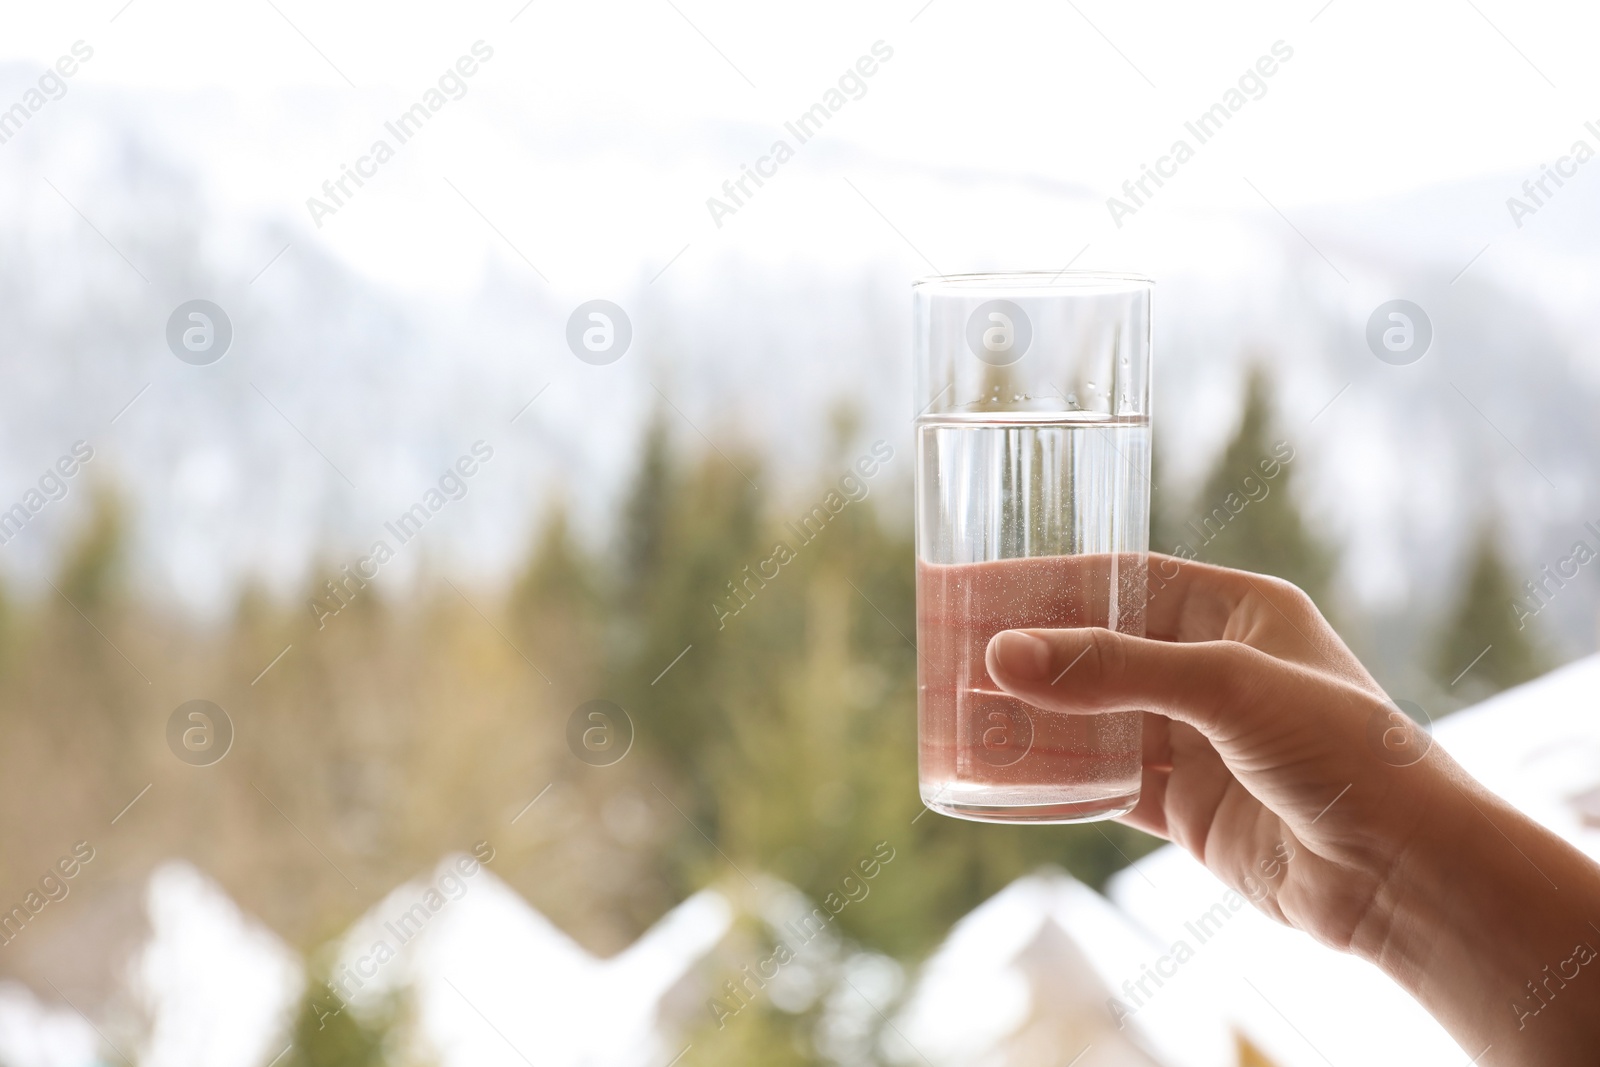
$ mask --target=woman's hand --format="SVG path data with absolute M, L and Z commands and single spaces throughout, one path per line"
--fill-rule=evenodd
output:
M 1338 949 L 1358 953 L 1385 968 L 1431 1010 L 1473 1056 L 1492 1046 L 1480 1064 L 1600 1063 L 1600 960 L 1539 1000 L 1526 987 L 1574 956 L 1575 943 L 1600 944 L 1600 872 L 1588 859 L 1477 784 L 1394 705 L 1302 592 L 1282 580 L 1161 556 L 1150 557 L 1147 638 L 1094 629 L 1003 631 L 987 646 L 987 671 L 1005 691 L 1038 707 L 1068 713 L 1147 710 L 1142 798 L 1124 821 L 1179 844 L 1268 913 Z

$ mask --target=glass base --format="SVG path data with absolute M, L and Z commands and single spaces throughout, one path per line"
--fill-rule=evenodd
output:
M 1136 789 L 1130 793 L 1109 797 L 1077 801 L 1036 804 L 984 804 L 952 799 L 948 797 L 923 798 L 928 809 L 947 816 L 975 822 L 995 823 L 1070 824 L 1110 820 L 1133 811 L 1141 792 Z

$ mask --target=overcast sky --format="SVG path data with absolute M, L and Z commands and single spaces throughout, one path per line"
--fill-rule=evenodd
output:
M 670 262 L 687 277 L 722 257 L 838 264 L 902 257 L 915 274 L 990 265 L 1049 265 L 1093 244 L 1081 266 L 1127 266 L 1174 216 L 1210 208 L 1259 210 L 1374 197 L 1465 177 L 1529 172 L 1560 155 L 1581 133 L 1598 74 L 1586 52 L 1600 14 L 1576 4 L 1454 0 L 1400 5 L 1359 0 L 1213 5 L 1013 2 L 815 3 L 783 10 L 708 0 L 662 0 L 574 5 L 537 0 L 452 5 L 171 0 L 111 0 L 86 4 L 14 6 L 5 13 L 0 58 L 43 66 L 81 38 L 96 49 L 67 96 L 36 121 L 66 121 L 101 89 L 137 88 L 138 116 L 163 132 L 170 152 L 202 173 L 219 209 L 280 216 L 362 270 L 404 287 L 470 289 L 488 249 L 539 272 L 561 294 L 647 278 Z M 454 101 L 338 215 L 315 227 L 305 204 L 479 39 L 495 51 Z M 1114 227 L 1103 199 L 1166 152 L 1184 129 L 1278 43 L 1293 55 L 1140 214 Z M 769 146 L 879 40 L 894 52 L 816 138 L 719 228 L 705 202 Z M 7 103 L 26 86 L 13 68 Z M 996 191 L 1010 184 L 1028 210 Z
M 1398 5 L 1361 0 L 1216 5 L 1010 2 L 815 3 L 787 8 L 706 0 L 324 4 L 301 0 L 100 0 L 0 10 L 0 113 L 81 40 L 94 54 L 0 151 L 0 222 L 30 246 L 21 263 L 42 292 L 69 292 L 88 269 L 147 312 L 151 334 L 124 371 L 65 387 L 52 363 L 19 351 L 17 373 L 37 379 L 36 395 L 15 398 L 13 437 L 21 486 L 85 411 L 115 411 L 151 377 L 196 390 L 190 410 L 158 388 L 116 430 L 130 441 L 105 461 L 133 474 L 144 510 L 247 562 L 287 570 L 317 537 L 353 543 L 407 503 L 471 437 L 462 411 L 522 401 L 553 381 L 542 416 L 524 421 L 525 455 L 502 466 L 518 478 L 546 462 L 570 484 L 619 486 L 660 378 L 690 418 L 712 427 L 744 422 L 779 454 L 797 450 L 838 396 L 863 397 L 881 425 L 904 434 L 903 336 L 904 281 L 929 273 L 1028 268 L 1118 268 L 1185 280 L 1159 295 L 1167 432 L 1195 477 L 1234 425 L 1239 351 L 1273 351 L 1285 407 L 1308 418 L 1345 384 L 1374 367 L 1359 332 L 1373 306 L 1408 291 L 1418 259 L 1441 284 L 1472 263 L 1470 278 L 1541 300 L 1578 373 L 1600 379 L 1600 264 L 1591 209 L 1600 162 L 1582 167 L 1553 208 L 1516 229 L 1504 201 L 1600 122 L 1592 57 L 1600 13 L 1574 5 L 1468 0 Z M 1346 423 L 1322 419 L 1329 469 L 1305 477 L 1330 527 L 1346 530 L 1370 596 L 1407 596 L 1396 528 L 1404 519 L 1424 542 L 1461 515 L 1424 496 L 1384 456 L 1420 454 L 1404 435 L 1418 420 L 1366 403 L 1354 388 Z M 280 333 L 271 354 L 245 344 L 207 379 L 170 359 L 156 330 L 182 294 L 147 285 L 105 245 L 138 247 L 192 178 L 201 280 Z M 415 315 L 405 338 L 389 339 L 381 322 L 306 332 L 288 308 L 322 256 L 340 260 Z M 597 297 L 626 303 L 641 330 L 635 356 L 603 372 L 571 359 L 558 328 L 570 308 Z M 509 475 L 466 543 L 475 564 L 514 558 L 536 498 Z M 295 438 L 248 385 L 258 373 L 322 448 L 348 457 L 360 495 Z M 388 127 L 476 49 L 450 99 L 404 145 Z M 381 138 L 395 151 L 327 215 L 307 207 Z M 231 562 L 202 567 L 188 545 L 169 553 L 173 584 L 214 597 Z M 1149 164 L 1169 174 L 1118 226 L 1106 202 Z M 715 218 L 706 203 L 749 165 L 768 175 Z M 816 104 L 832 105 L 825 128 L 804 143 L 787 126 Z M 1216 104 L 1233 105 L 1225 126 L 1203 142 L 1189 126 Z M 1447 374 L 1451 328 L 1440 308 L 1440 354 L 1415 374 Z M 238 377 L 238 408 L 217 405 L 204 382 Z M 210 413 L 224 422 L 209 436 L 170 429 Z M 162 191 L 128 180 L 136 159 L 168 183 Z M 450 324 L 455 314 L 501 319 L 477 334 Z M 351 418 L 337 397 L 360 393 L 372 418 Z M 387 409 L 412 411 L 414 424 L 372 425 Z M 1409 196 L 1347 217 L 1330 208 Z M 1194 152 L 1179 165 L 1163 160 L 1181 137 Z M 794 153 L 778 166 L 766 159 L 780 138 Z M 597 526 L 605 500 L 580 493 Z

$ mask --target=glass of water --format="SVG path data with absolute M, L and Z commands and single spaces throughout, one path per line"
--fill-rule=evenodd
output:
M 1102 627 L 1144 635 L 1150 492 L 1150 280 L 1088 271 L 947 276 L 924 279 L 912 287 L 916 424 L 915 506 L 919 669 L 919 781 L 923 803 L 947 815 L 982 821 L 1059 823 L 1106 819 L 1131 811 L 1140 794 L 1142 713 L 1071 714 L 1037 708 L 1003 693 L 986 672 L 986 647 L 995 632 L 1016 628 Z M 1070 673 L 1055 682 L 1070 700 Z

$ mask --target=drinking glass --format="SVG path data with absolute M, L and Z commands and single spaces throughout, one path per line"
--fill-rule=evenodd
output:
M 985 670 L 986 645 L 996 632 L 1016 628 L 1100 627 L 1144 635 L 1149 527 L 1151 282 L 1143 277 L 1089 272 L 1041 272 L 933 277 L 913 285 L 913 348 L 915 387 L 915 524 L 919 669 L 919 784 L 923 803 L 944 814 L 980 821 L 1057 823 L 1102 820 L 1128 812 L 1137 803 L 1141 778 L 1141 711 L 1077 714 L 1041 709 L 1003 693 Z M 1070 701 L 1071 666 L 1053 682 Z

